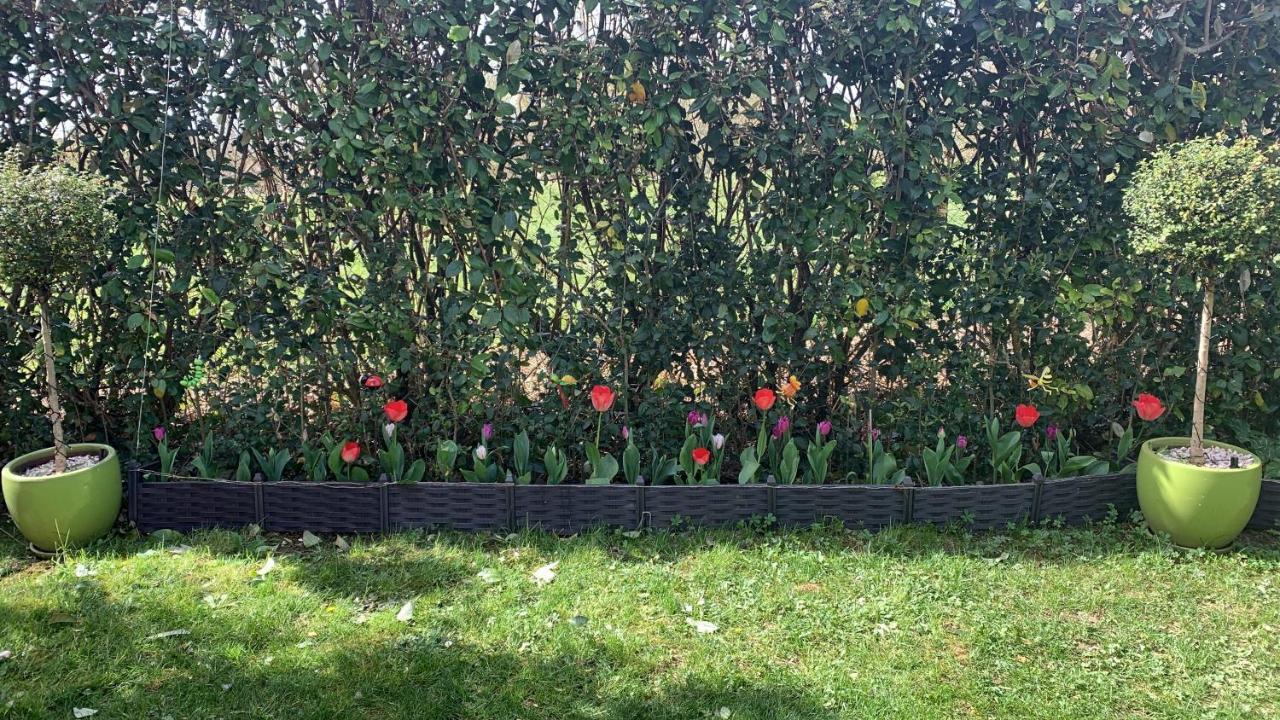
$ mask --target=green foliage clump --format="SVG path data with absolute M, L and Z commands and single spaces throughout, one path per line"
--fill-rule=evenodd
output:
M 60 164 L 38 165 L 24 170 L 21 165 L 21 153 L 13 148 L 0 159 L 0 281 L 29 288 L 41 297 L 47 296 L 59 283 L 92 266 L 104 249 L 103 239 L 116 231 L 116 218 L 106 207 L 115 193 L 113 186 L 101 176 L 78 172 Z
M 1280 128 L 1280 22 L 1263 22 L 1250 5 L 1190 0 L 1179 13 L 1150 12 L 1129 0 L 1043 0 L 808 2 L 789 0 L 591 3 L 568 0 L 454 0 L 120 3 L 1 3 L 0 148 L 22 143 L 43 157 L 75 157 L 119 183 L 129 200 L 102 264 L 113 269 L 92 292 L 53 297 L 53 309 L 77 320 L 52 327 L 66 380 L 69 432 L 121 437 L 164 423 L 189 458 L 209 431 L 218 467 L 235 468 L 242 447 L 304 448 L 325 432 L 376 449 L 382 441 L 355 401 L 363 373 L 380 372 L 396 395 L 415 400 L 414 421 L 397 433 L 408 457 L 434 456 L 468 469 L 483 421 L 507 436 L 527 430 L 535 476 L 550 445 L 564 458 L 568 482 L 580 478 L 581 442 L 598 419 L 578 387 L 552 381 L 566 374 L 618 390 L 617 417 L 639 436 L 637 473 L 653 484 L 677 473 L 687 402 L 696 397 L 726 437 L 728 479 L 757 432 L 749 395 L 794 373 L 806 384 L 792 413 L 800 456 L 818 418 L 834 421 L 829 478 L 867 477 L 873 467 L 923 478 L 922 450 L 936 447 L 938 427 L 973 438 L 971 476 L 987 474 L 982 418 L 1008 415 L 1028 394 L 1025 374 L 1051 366 L 1071 389 L 1040 403 L 1087 451 L 1102 448 L 1137 391 L 1155 392 L 1178 414 L 1191 403 L 1185 368 L 1158 361 L 1193 354 L 1188 317 L 1194 279 L 1132 260 L 1120 194 L 1140 160 L 1161 144 L 1241 127 Z M 1256 266 L 1246 292 L 1222 294 L 1219 333 L 1232 347 L 1215 360 L 1210 421 L 1237 438 L 1280 438 L 1280 271 Z M 28 391 L 32 298 L 2 288 L 0 319 L 0 449 L 11 454 L 33 438 L 41 400 Z M 862 437 L 870 413 L 886 432 L 879 452 Z M 198 360 L 207 366 L 199 389 L 180 384 Z M 600 450 L 622 460 L 625 444 L 612 434 Z
M 1202 277 L 1213 278 L 1253 259 L 1266 258 L 1280 246 L 1280 165 L 1274 152 L 1264 148 L 1256 137 L 1247 136 L 1228 143 L 1223 137 L 1207 137 L 1167 146 L 1139 165 L 1124 196 L 1124 209 L 1133 220 L 1132 239 L 1134 251 L 1193 264 Z

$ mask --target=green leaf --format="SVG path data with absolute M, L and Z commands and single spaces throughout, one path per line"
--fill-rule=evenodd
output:
M 467 40 L 470 36 L 470 28 L 462 25 L 454 25 L 450 27 L 447 35 L 448 39 L 456 43 Z

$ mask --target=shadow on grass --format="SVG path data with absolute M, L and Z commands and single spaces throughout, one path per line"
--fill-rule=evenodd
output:
M 199 611 L 153 599 L 123 605 L 88 585 L 78 591 L 75 622 L 59 621 L 60 611 L 0 608 L 4 621 L 42 628 L 42 647 L 0 666 L 0 704 L 0 717 L 5 717 L 6 693 L 15 717 L 71 717 L 73 707 L 93 708 L 102 717 L 227 717 L 328 719 L 339 718 L 537 718 L 610 720 L 721 717 L 775 719 L 836 717 L 794 676 L 753 677 L 739 671 L 728 677 L 687 677 L 666 682 L 653 682 L 664 670 L 614 642 L 607 632 L 585 627 L 568 629 L 555 651 L 492 649 L 451 640 L 447 627 L 399 625 L 317 638 L 303 649 L 288 619 L 248 632 L 254 618 L 232 606 L 218 623 L 192 616 Z M 155 637 L 154 629 L 180 626 L 192 628 L 189 634 Z

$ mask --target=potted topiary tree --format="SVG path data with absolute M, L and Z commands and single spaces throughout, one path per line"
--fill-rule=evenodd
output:
M 41 361 L 43 365 L 48 416 L 52 425 L 53 447 L 25 454 L 6 464 L 0 474 L 5 504 L 19 529 L 37 550 L 51 551 L 79 546 L 102 535 L 114 525 L 121 503 L 120 465 L 115 451 L 107 445 L 90 443 L 66 444 L 51 325 L 51 307 L 53 299 L 98 258 L 105 238 L 115 231 L 116 217 L 106 208 L 115 190 L 102 178 L 54 165 L 22 169 L 21 154 L 12 150 L 0 159 L 0 282 L 9 290 L 25 292 L 39 308 Z
M 1247 277 L 1251 263 L 1269 263 L 1280 248 L 1280 164 L 1274 149 L 1264 148 L 1256 138 L 1246 136 L 1232 142 L 1222 137 L 1193 140 L 1162 149 L 1140 165 L 1123 197 L 1124 209 L 1132 221 L 1132 248 L 1139 254 L 1160 257 L 1173 270 L 1185 268 L 1196 275 L 1203 293 L 1198 336 L 1198 355 L 1190 438 L 1175 437 L 1155 438 L 1144 443 L 1139 455 L 1137 484 L 1140 506 L 1151 529 L 1168 534 L 1178 545 L 1219 548 L 1230 545 L 1247 524 L 1255 508 L 1260 491 L 1262 464 L 1257 456 L 1239 447 L 1205 439 L 1205 410 L 1215 292 L 1222 278 Z

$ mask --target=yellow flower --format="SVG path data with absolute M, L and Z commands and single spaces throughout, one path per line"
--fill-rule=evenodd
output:
M 858 317 L 861 318 L 865 317 L 869 312 L 870 308 L 870 303 L 868 299 L 864 297 L 856 301 L 855 306 L 855 312 Z
M 565 374 L 559 380 L 560 384 L 569 386 L 576 385 L 577 381 L 575 377 L 569 374 Z
M 788 400 L 792 400 L 800 388 L 801 384 L 795 375 L 791 375 L 786 383 L 784 383 L 780 388 L 781 394 Z

